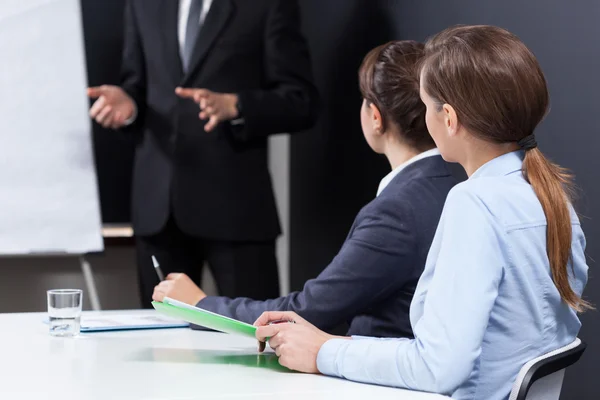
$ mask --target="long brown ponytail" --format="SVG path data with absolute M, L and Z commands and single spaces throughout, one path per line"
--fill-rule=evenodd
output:
M 572 235 L 571 220 L 569 207 L 570 193 L 572 186 L 572 176 L 563 168 L 547 159 L 539 149 L 534 148 L 526 151 L 523 167 L 523 174 L 532 186 L 543 208 L 547 222 L 547 252 L 550 264 L 553 280 L 563 300 L 576 311 L 581 312 L 592 308 L 590 304 L 578 296 L 570 286 L 567 267 L 570 257 Z
M 426 43 L 422 72 L 423 86 L 428 95 L 441 104 L 450 104 L 456 110 L 460 123 L 472 133 L 485 140 L 498 143 L 518 142 L 531 138 L 536 127 L 547 113 L 549 98 L 546 80 L 534 55 L 516 36 L 501 28 L 490 26 L 458 26 L 444 30 Z M 548 160 L 535 145 L 526 146 L 522 175 L 529 181 L 541 204 L 547 220 L 547 253 L 553 280 L 564 302 L 579 313 L 592 306 L 579 297 L 570 286 L 568 266 L 571 254 L 572 231 L 570 209 L 572 178 L 566 170 Z

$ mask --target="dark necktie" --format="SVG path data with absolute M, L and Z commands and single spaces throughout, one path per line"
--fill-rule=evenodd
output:
M 187 72 L 192 56 L 197 36 L 200 29 L 200 18 L 203 4 L 203 0 L 192 0 L 191 3 L 186 28 L 186 32 L 184 41 L 183 50 L 181 55 L 184 72 Z

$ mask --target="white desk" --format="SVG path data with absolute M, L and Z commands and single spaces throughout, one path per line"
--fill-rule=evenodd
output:
M 0 399 L 90 400 L 161 400 L 224 399 L 289 400 L 303 399 L 320 400 L 385 399 L 404 400 L 425 400 L 448 399 L 441 396 L 360 384 L 322 376 L 294 373 L 281 369 L 274 354 L 257 355 L 255 340 L 218 333 L 193 331 L 189 329 L 178 329 L 93 333 L 83 334 L 76 338 L 53 338 L 48 335 L 48 327 L 42 323 L 45 313 L 30 314 L 0 314 Z

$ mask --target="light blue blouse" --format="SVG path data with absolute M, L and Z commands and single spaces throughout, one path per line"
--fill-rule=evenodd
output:
M 485 164 L 465 182 L 456 186 L 448 196 L 424 270 L 411 305 L 410 316 L 415 339 L 380 339 L 356 337 L 352 340 L 334 339 L 324 344 L 319 353 L 317 363 L 321 373 L 357 381 L 450 395 L 456 399 L 479 399 L 494 400 L 507 399 L 518 371 L 527 361 L 572 342 L 579 332 L 580 322 L 575 312 L 562 301 L 552 280 L 546 249 L 546 219 L 539 201 L 532 188 L 522 176 L 523 151 L 507 153 Z M 572 287 L 580 296 L 587 281 L 587 266 L 584 252 L 585 240 L 577 215 L 572 211 L 572 264 L 569 268 Z

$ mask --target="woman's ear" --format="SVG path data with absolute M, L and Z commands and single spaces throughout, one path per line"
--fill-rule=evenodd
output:
M 449 136 L 454 136 L 457 134 L 459 125 L 456 111 L 450 104 L 445 104 L 442 106 L 443 122 Z
M 384 133 L 384 129 L 382 115 L 380 111 L 377 106 L 373 103 L 369 103 L 369 107 L 371 112 L 371 120 L 373 131 L 373 133 L 378 134 L 380 135 Z

